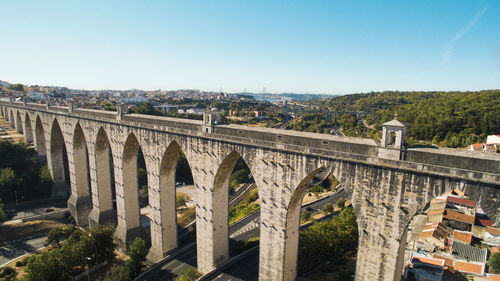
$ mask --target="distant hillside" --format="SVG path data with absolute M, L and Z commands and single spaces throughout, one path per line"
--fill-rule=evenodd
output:
M 488 134 L 500 134 L 500 89 L 474 92 L 377 92 L 340 96 L 332 98 L 319 100 L 313 100 L 309 103 L 331 112 L 363 112 L 362 117 L 369 127 L 379 130 L 382 123 L 393 119 L 396 110 L 398 111 L 399 119 L 409 125 L 407 133 L 410 143 L 420 140 L 427 141 L 444 146 L 455 147 L 463 147 L 472 143 L 485 141 Z M 365 127 L 359 118 L 351 116 L 359 120 L 346 124 L 345 120 L 350 118 L 337 118 L 331 122 L 344 127 L 344 131 L 351 132 L 347 135 L 368 136 L 379 135 L 372 133 L 370 128 Z M 360 127 L 356 131 L 354 127 Z

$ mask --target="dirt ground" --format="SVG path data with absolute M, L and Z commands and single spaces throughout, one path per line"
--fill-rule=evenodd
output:
M 314 201 L 329 195 L 333 193 L 334 192 L 328 191 L 327 192 L 319 193 L 319 197 L 317 198 L 314 193 L 306 193 L 303 198 L 302 204 L 303 204 Z
M 14 240 L 47 233 L 53 228 L 66 225 L 62 221 L 52 220 L 37 220 L 35 221 L 4 225 L 0 225 L 0 243 L 2 242 Z
M 2 127 L 10 128 L 5 130 L 1 129 L 0 130 L 0 132 L 4 132 L 8 134 L 4 135 L 0 135 L 1 140 L 2 139 L 9 140 L 16 142 L 26 142 L 26 141 L 23 135 L 19 133 L 14 129 L 13 129 L 8 121 L 4 119 L 4 117 L 0 115 L 0 128 Z

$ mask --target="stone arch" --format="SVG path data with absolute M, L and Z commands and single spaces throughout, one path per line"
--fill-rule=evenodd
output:
M 29 112 L 25 112 L 24 125 L 24 135 L 28 143 L 32 143 L 33 141 L 33 133 L 31 121 L 30 117 L 28 113 Z
M 66 147 L 62 131 L 58 121 L 54 117 L 51 128 L 50 135 L 50 158 L 49 165 L 52 175 L 54 183 L 53 190 L 53 194 L 58 195 L 63 195 L 64 191 L 66 191 L 66 196 L 69 195 L 67 180 L 69 180 L 68 175 L 68 160 Z
M 39 160 L 43 165 L 47 163 L 47 149 L 45 135 L 45 131 L 43 125 L 43 124 L 39 115 L 37 115 L 35 123 L 35 146 L 38 154 Z
M 18 109 L 16 116 L 16 129 L 19 133 L 23 134 L 23 123 L 21 117 L 20 111 Z
M 141 226 L 140 221 L 139 189 L 138 180 L 138 154 L 141 147 L 137 138 L 134 133 L 130 133 L 127 138 L 123 147 L 122 166 L 123 183 L 124 205 L 127 228 L 126 243 L 128 245 L 137 237 L 141 236 L 145 238 L 145 233 Z M 121 228 L 119 224 L 117 228 Z
M 99 224 L 116 226 L 117 222 L 116 211 L 116 206 L 114 203 L 114 199 L 116 195 L 115 189 L 112 151 L 110 141 L 104 128 L 100 127 L 97 134 L 95 142 L 95 155 L 96 177 L 96 184 L 97 190 L 93 197 L 98 202 L 93 202 L 94 205 L 90 221 L 91 226 Z
M 229 180 L 238 159 L 241 157 L 252 174 L 252 168 L 247 163 L 251 162 L 246 161 L 242 154 L 233 149 L 223 160 L 218 167 L 214 179 L 212 195 L 213 213 L 213 237 L 215 237 L 213 245 L 214 260 L 215 264 L 219 264 L 229 258 L 229 189 L 228 191 L 229 184 Z
M 297 273 L 298 249 L 299 232 L 301 208 L 302 199 L 306 192 L 306 189 L 313 178 L 326 168 L 324 167 L 320 167 L 308 174 L 298 185 L 295 189 L 291 197 L 287 207 L 286 224 L 285 243 L 284 266 L 284 280 L 295 280 Z
M 177 141 L 173 140 L 168 146 L 163 154 L 159 167 L 159 203 L 160 219 L 162 227 L 160 231 L 162 235 L 160 239 L 152 237 L 152 253 L 150 254 L 157 256 L 156 258 L 161 257 L 167 252 L 173 249 L 177 248 L 177 230 L 176 187 L 176 180 L 177 166 L 180 153 L 183 153 L 182 149 Z M 191 167 L 186 156 L 186 159 L 190 171 L 191 171 Z M 151 233 L 154 233 L 153 226 L 152 224 Z M 158 204 L 158 201 L 151 201 L 155 204 Z M 153 190 L 149 190 L 150 194 Z M 151 207 L 154 208 L 153 204 Z
M 9 121 L 12 128 L 15 128 L 15 121 L 13 111 L 15 111 L 11 109 L 10 112 L 9 118 L 8 121 Z

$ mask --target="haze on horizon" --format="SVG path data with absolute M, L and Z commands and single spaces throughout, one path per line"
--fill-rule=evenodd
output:
M 346 1 L 247 1 L 94 1 L 76 2 L 27 0 L 23 1 L 0 1 L 0 33 L 3 39 L 0 45 L 0 79 L 15 83 L 61 86 L 79 89 L 193 89 L 235 92 L 248 91 L 278 93 L 285 92 L 335 94 L 389 90 L 475 90 L 500 88 L 500 1 L 489 0 L 460 2 L 452 1 Z

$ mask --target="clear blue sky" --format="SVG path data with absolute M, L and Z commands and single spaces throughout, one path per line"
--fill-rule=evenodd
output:
M 285 92 L 339 94 L 385 90 L 471 90 L 500 88 L 500 1 L 423 0 L 373 1 L 240 1 L 236 0 L 220 1 L 122 1 L 47 1 L 0 0 L 0 80 L 30 84 L 65 86 L 73 88 L 98 89 L 175 89 L 186 88 L 234 92 L 243 90 L 259 92 L 266 86 L 268 92 Z

